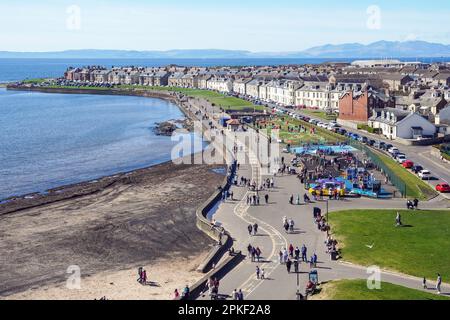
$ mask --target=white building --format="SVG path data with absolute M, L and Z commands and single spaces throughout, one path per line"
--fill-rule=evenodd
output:
M 233 92 L 237 93 L 241 95 L 247 95 L 246 85 L 252 80 L 250 79 L 238 79 L 233 82 Z
M 295 103 L 295 94 L 296 90 L 300 88 L 303 84 L 299 81 L 291 80 L 273 80 L 266 85 L 267 94 L 266 95 L 266 100 L 283 105 L 288 106 L 293 106 Z
M 339 100 L 341 96 L 346 90 L 340 90 L 332 84 L 307 84 L 295 92 L 295 105 L 308 108 L 315 108 L 323 110 L 339 110 Z
M 377 109 L 373 111 L 373 115 L 369 120 L 369 126 L 377 129 L 381 129 L 383 135 L 389 139 L 394 140 L 398 138 L 407 139 L 415 139 L 423 137 L 433 137 L 436 133 L 436 126 L 419 114 L 393 108 Z
M 207 83 L 207 89 L 224 93 L 231 93 L 233 90 L 233 82 L 231 79 L 223 78 L 211 78 Z

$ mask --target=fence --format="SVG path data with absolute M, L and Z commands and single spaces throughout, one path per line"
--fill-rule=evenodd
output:
M 378 168 L 388 177 L 390 181 L 399 191 L 403 197 L 407 197 L 408 191 L 406 183 L 391 169 L 383 161 L 377 153 L 373 151 L 367 146 L 360 143 L 352 140 L 348 142 L 351 146 L 365 153 Z

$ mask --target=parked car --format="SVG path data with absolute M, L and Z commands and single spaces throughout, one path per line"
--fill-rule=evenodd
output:
M 413 173 L 417 174 L 424 169 L 421 165 L 415 165 L 411 168 L 412 172 L 415 172 Z
M 401 164 L 403 164 L 406 160 L 407 162 L 407 159 L 405 155 L 398 155 L 396 159 L 396 161 Z
M 382 149 L 387 151 L 393 147 L 393 145 L 391 144 L 386 144 L 382 147 L 384 148 Z
M 450 193 L 450 185 L 448 184 L 440 184 L 436 186 L 436 190 L 439 192 L 444 193 Z
M 399 153 L 400 152 L 398 148 L 392 146 L 392 147 L 388 149 L 388 152 L 391 154 Z
M 402 166 L 407 169 L 412 169 L 414 167 L 414 163 L 412 161 L 408 160 L 407 160 L 406 161 L 402 163 Z
M 376 142 L 375 140 L 370 140 L 366 143 L 370 146 L 374 146 Z
M 431 172 L 428 170 L 424 170 L 426 169 L 422 170 L 418 173 L 419 177 L 423 180 L 430 180 L 432 177 Z

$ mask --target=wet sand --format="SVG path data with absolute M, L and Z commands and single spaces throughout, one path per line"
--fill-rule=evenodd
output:
M 199 205 L 208 199 L 225 177 L 212 171 L 219 166 L 199 165 L 195 166 L 167 163 L 157 166 L 60 189 L 50 195 L 18 200 L 0 206 L 0 297 L 14 299 L 96 299 L 106 296 L 111 299 L 168 299 L 175 288 L 181 289 L 187 284 L 191 284 L 201 277 L 195 270 L 214 242 L 196 228 L 195 212 Z M 64 286 L 68 277 L 67 268 L 72 265 L 80 266 L 82 279 L 82 290 L 69 290 Z M 146 267 L 150 281 L 155 281 L 157 286 L 141 286 L 136 282 L 138 266 Z

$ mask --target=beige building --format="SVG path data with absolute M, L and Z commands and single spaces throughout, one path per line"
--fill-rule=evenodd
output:
M 315 108 L 323 110 L 339 110 L 339 100 L 342 94 L 346 90 L 340 90 L 336 87 L 330 84 L 308 84 L 295 91 L 295 105 L 308 108 Z
M 295 93 L 302 85 L 301 81 L 289 80 L 275 80 L 270 82 L 266 85 L 267 91 L 267 95 L 266 100 L 272 102 L 277 103 L 288 106 L 291 106 L 295 104 Z
M 233 82 L 231 79 L 223 78 L 211 78 L 207 83 L 207 89 L 224 93 L 231 93 L 233 90 Z
M 237 93 L 241 95 L 247 95 L 246 85 L 252 80 L 250 79 L 238 79 L 233 82 L 233 92 Z

